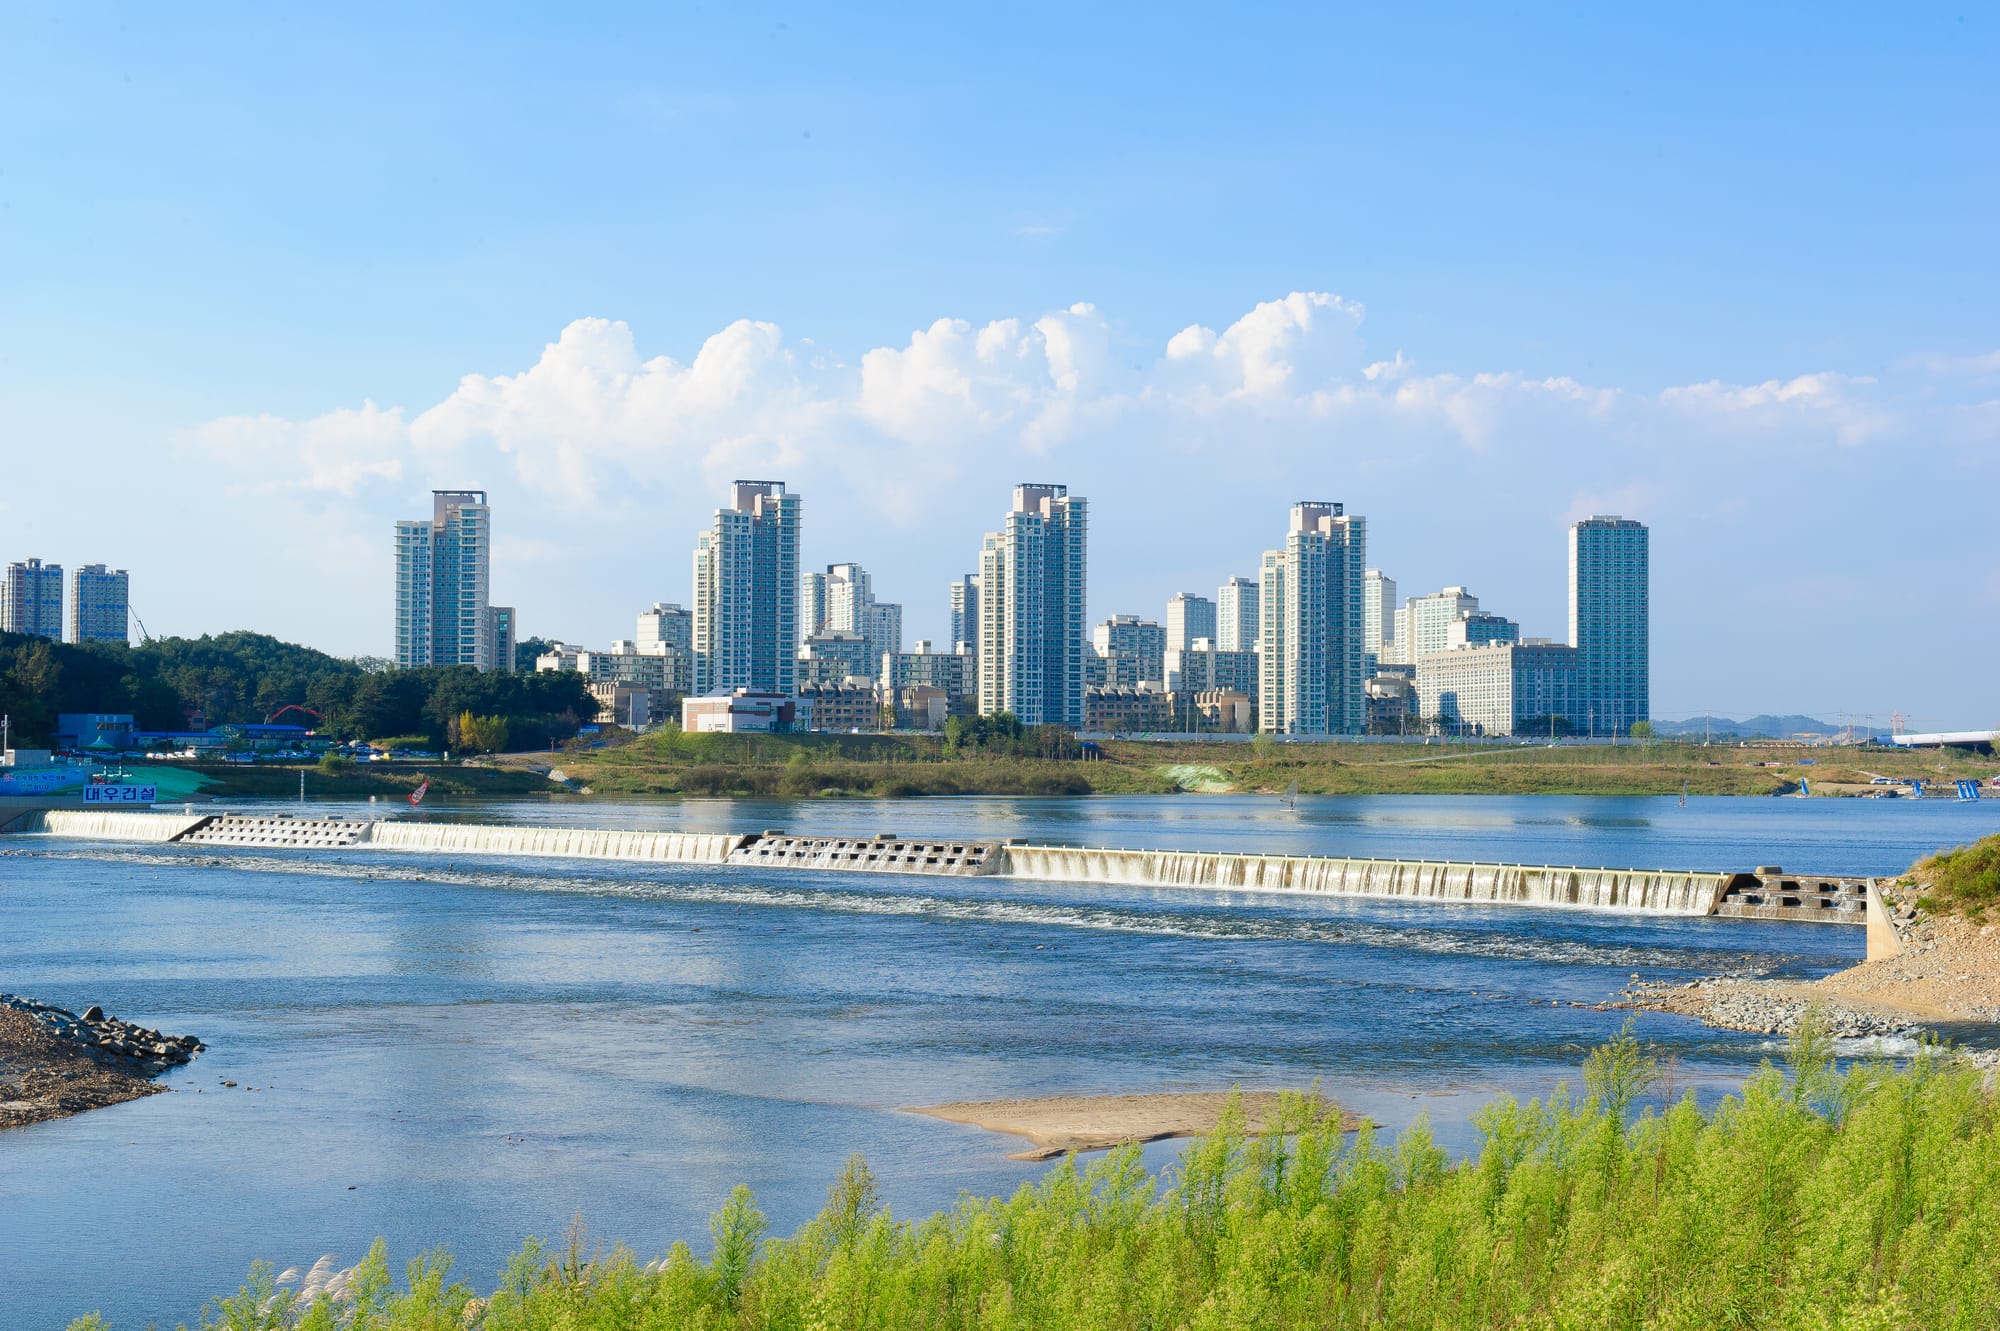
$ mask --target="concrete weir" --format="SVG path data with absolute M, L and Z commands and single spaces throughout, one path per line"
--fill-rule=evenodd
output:
M 1158 851 L 1007 846 L 1008 876 L 1035 880 L 1392 898 L 1435 902 L 1593 908 L 1695 916 L 1712 914 L 1729 876 L 1675 871 L 1645 871 L 1543 866 Z
M 1025 845 L 997 841 L 881 835 L 868 838 L 803 837 L 776 831 L 730 834 L 252 815 L 185 815 L 124 811 L 50 810 L 24 816 L 9 831 L 93 839 L 180 843 L 218 849 L 370 850 L 436 854 L 569 858 L 645 863 L 945 876 L 999 876 L 1037 882 L 1360 897 L 1442 904 L 1507 905 L 1863 925 L 1870 911 L 1869 879 L 1786 874 L 1772 865 L 1749 874 Z
M 175 841 L 211 819 L 204 815 L 179 815 L 130 810 L 106 810 L 82 808 L 36 810 L 25 814 L 8 824 L 5 830 L 10 833 L 33 833 L 89 839 L 166 843 Z
M 374 823 L 367 843 L 370 848 L 402 851 L 614 860 L 657 863 L 724 864 L 743 837 L 721 834 L 392 821 Z

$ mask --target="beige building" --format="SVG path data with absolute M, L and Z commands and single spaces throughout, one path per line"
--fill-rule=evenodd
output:
M 667 691 L 615 680 L 593 681 L 588 687 L 591 695 L 599 704 L 599 720 L 632 729 L 638 729 L 672 717 L 672 695 Z
M 1196 692 L 1193 697 L 1194 715 L 1201 729 L 1217 733 L 1253 733 L 1256 727 L 1255 700 L 1245 692 L 1229 689 L 1211 689 Z
M 851 680 L 842 682 L 810 683 L 800 686 L 799 693 L 800 700 L 811 705 L 811 729 L 837 733 L 856 731 L 872 732 L 884 729 L 882 695 L 872 681 Z
M 1173 718 L 1171 697 L 1165 692 L 1149 686 L 1101 686 L 1088 689 L 1085 696 L 1085 729 L 1094 733 L 1170 730 Z
M 1561 734 L 1575 730 L 1580 689 L 1577 650 L 1565 645 L 1533 641 L 1463 647 L 1424 655 L 1417 663 L 1416 689 L 1421 716 L 1439 723 L 1447 732 L 1493 736 Z

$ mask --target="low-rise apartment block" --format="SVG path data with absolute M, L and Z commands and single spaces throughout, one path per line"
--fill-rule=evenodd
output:
M 1494 643 L 1425 654 L 1417 663 L 1416 688 L 1421 713 L 1453 733 L 1494 736 L 1563 734 L 1575 732 L 1580 685 L 1577 649 L 1565 645 L 1532 640 L 1527 643 Z

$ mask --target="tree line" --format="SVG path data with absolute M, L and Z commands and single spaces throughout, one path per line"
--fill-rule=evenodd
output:
M 498 738 L 497 720 L 505 723 L 505 747 L 532 747 L 571 736 L 598 711 L 584 679 L 574 672 L 518 675 L 479 671 L 463 666 L 399 669 L 378 658 L 345 659 L 258 633 L 232 632 L 195 638 L 157 638 L 138 646 L 113 643 L 68 644 L 26 635 L 0 634 L 0 711 L 10 716 L 17 745 L 48 744 L 61 713 L 130 713 L 141 730 L 166 731 L 258 723 L 294 703 L 319 714 L 319 720 L 293 712 L 282 718 L 343 739 L 410 738 L 440 748 L 459 740 L 459 719 L 469 714 L 481 719 L 481 740 Z

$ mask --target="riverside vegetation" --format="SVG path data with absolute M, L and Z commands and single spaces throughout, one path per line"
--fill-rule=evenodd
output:
M 1432 745 L 1195 741 L 1109 741 L 1089 760 L 1068 736 L 1017 727 L 1013 734 L 965 730 L 937 735 L 694 735 L 670 725 L 614 745 L 563 755 L 564 772 L 600 794 L 674 794 L 799 797 L 838 796 L 1161 794 L 1185 790 L 1276 793 L 1295 783 L 1304 794 L 1652 794 L 1773 795 L 1795 790 L 1802 775 L 1822 792 L 1871 790 L 1869 777 L 1986 777 L 1997 768 L 1993 759 L 1881 750 L 1742 747 L 1667 741 L 1584 747 L 1443 743 Z
M 2000 1123 L 1979 1072 L 1933 1049 L 1898 1070 L 1874 1063 L 1836 1068 L 1823 1024 L 1807 1021 L 1790 1041 L 1789 1076 L 1770 1065 L 1705 1112 L 1690 1093 L 1639 1109 L 1661 1074 L 1630 1031 L 1589 1056 L 1580 1099 L 1561 1088 L 1545 1103 L 1496 1099 L 1477 1119 L 1484 1143 L 1475 1157 L 1455 1162 L 1418 1123 L 1387 1146 L 1365 1128 L 1349 1139 L 1318 1097 L 1292 1094 L 1261 1136 L 1247 1136 L 1233 1113 L 1160 1175 L 1148 1175 L 1134 1146 L 1114 1151 L 1084 1171 L 1068 1162 L 1006 1200 L 964 1199 L 950 1211 L 909 1223 L 886 1214 L 865 1165 L 850 1162 L 820 1215 L 788 1238 L 772 1239 L 749 1191 L 740 1186 L 713 1220 L 706 1258 L 684 1243 L 649 1264 L 621 1248 L 590 1250 L 580 1233 L 557 1251 L 530 1239 L 485 1297 L 451 1278 L 449 1257 L 438 1251 L 410 1263 L 398 1288 L 380 1242 L 359 1266 L 336 1273 L 323 1261 L 301 1287 L 260 1265 L 240 1291 L 211 1305 L 201 1326 L 241 1331 L 664 1331 L 668 1328 L 1578 1328 L 1990 1328 L 2000 1323 Z M 89 1316 L 70 1331 L 103 1331 Z

